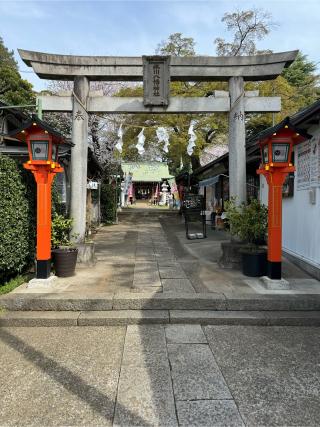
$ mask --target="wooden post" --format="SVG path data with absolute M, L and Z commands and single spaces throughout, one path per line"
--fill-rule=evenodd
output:
M 268 269 L 267 274 L 270 279 L 279 280 L 281 279 L 282 271 L 282 187 L 286 177 L 290 171 L 291 173 L 296 169 L 292 166 L 288 166 L 288 167 L 269 169 L 268 170 L 262 169 L 257 170 L 257 173 L 265 176 L 268 184 L 268 257 L 267 255 L 268 263 Z
M 34 174 L 37 185 L 37 265 L 36 278 L 47 278 L 50 276 L 51 266 L 51 187 L 54 176 L 54 174 L 49 174 L 47 170 L 34 172 Z
M 36 265 L 36 279 L 45 279 L 49 278 L 51 269 L 51 188 L 54 177 L 57 172 L 61 172 L 64 170 L 57 164 L 53 168 L 51 164 L 43 165 L 37 165 L 25 163 L 24 168 L 32 171 L 37 185 L 37 241 L 36 256 L 37 260 Z

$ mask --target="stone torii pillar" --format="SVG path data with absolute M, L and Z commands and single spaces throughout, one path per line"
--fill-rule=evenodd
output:
M 229 197 L 236 197 L 236 203 L 239 204 L 246 201 L 246 168 L 245 131 L 245 116 L 244 93 L 244 82 L 243 77 L 231 77 L 229 81 L 230 110 L 229 113 Z
M 83 242 L 85 237 L 86 225 L 86 208 L 87 186 L 87 164 L 88 142 L 88 123 L 87 100 L 89 93 L 89 81 L 87 77 L 83 76 L 79 77 L 77 76 L 74 80 L 72 115 L 72 141 L 74 145 L 71 151 L 71 215 L 73 222 L 72 234 L 74 234 L 73 240 L 77 242 Z

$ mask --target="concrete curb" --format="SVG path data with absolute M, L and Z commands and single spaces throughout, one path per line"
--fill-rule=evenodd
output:
M 57 326 L 61 327 L 66 326 L 77 326 L 77 322 L 80 312 L 75 312 L 69 311 L 65 312 L 47 311 L 43 312 L 37 311 L 12 311 L 8 312 L 0 313 L 0 327 L 18 327 L 22 326 L 31 327 L 37 327 L 42 326 L 49 327 L 49 326 L 53 327 Z
M 320 326 L 320 311 L 214 311 L 200 311 L 174 310 L 170 312 L 170 323 L 175 324 L 186 324 L 219 325 L 238 325 L 281 326 Z
M 253 311 L 218 311 L 196 310 L 174 310 L 170 311 L 162 310 L 119 310 L 79 312 L 65 311 L 56 312 L 48 311 L 26 311 L 14 311 L 3 313 L 0 317 L 0 327 L 54 327 L 77 326 L 124 326 L 134 324 L 190 324 L 213 325 L 245 325 L 268 326 L 320 326 L 320 311 L 269 311 L 265 312 Z
M 121 310 L 203 310 L 226 311 L 309 311 L 320 310 L 320 295 L 285 295 L 247 294 L 243 295 L 211 293 L 196 293 L 198 294 L 166 292 L 168 293 L 143 292 L 115 293 L 107 293 L 80 295 L 72 292 L 56 294 L 40 293 L 25 294 L 21 293 L 11 293 L 0 298 L 0 307 L 10 311 L 98 311 Z

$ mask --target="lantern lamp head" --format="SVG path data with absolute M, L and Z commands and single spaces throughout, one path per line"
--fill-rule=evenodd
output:
M 272 154 L 272 162 L 275 163 L 284 163 L 289 164 L 290 160 L 289 155 L 291 158 L 291 153 L 292 141 L 288 139 L 280 139 L 276 140 L 272 140 L 272 146 L 271 150 Z
M 277 126 L 268 129 L 260 134 L 262 136 L 259 140 L 261 154 L 262 164 L 266 166 L 279 167 L 286 167 L 291 165 L 291 161 L 293 146 L 301 142 L 310 137 L 306 132 L 303 132 L 303 136 L 290 121 L 289 117 L 287 118 Z
M 64 137 L 44 121 L 40 120 L 37 116 L 32 116 L 31 120 L 27 123 L 24 123 L 22 127 L 10 133 L 15 137 L 28 145 L 29 159 L 30 164 L 37 165 L 44 165 L 54 163 L 58 163 L 58 146 L 63 143 L 69 145 L 73 145 L 64 141 Z
M 271 135 L 273 136 L 269 138 L 261 144 L 261 151 L 262 163 L 266 165 L 267 164 L 271 164 L 274 166 L 281 166 L 281 167 L 289 165 L 291 158 L 293 142 L 291 138 L 280 137 Z
M 28 147 L 29 155 L 30 159 L 33 164 L 47 164 L 47 162 L 52 160 L 52 151 L 53 143 L 52 136 L 48 133 L 46 133 L 44 129 L 39 128 L 34 122 L 33 126 L 27 130 L 26 140 Z
M 29 152 L 31 155 L 31 159 L 29 160 L 36 161 L 45 161 L 49 160 L 49 152 L 50 140 L 48 139 L 33 139 L 32 136 L 31 136 L 28 142 L 29 148 Z
M 55 143 L 54 139 L 52 138 L 50 134 L 46 134 L 42 136 L 40 133 L 36 135 L 30 135 L 27 139 L 29 154 L 31 162 L 35 164 L 43 164 L 58 163 L 59 148 L 59 144 Z

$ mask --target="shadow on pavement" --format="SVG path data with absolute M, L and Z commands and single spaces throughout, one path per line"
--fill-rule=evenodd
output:
M 68 369 L 62 366 L 53 359 L 44 355 L 44 354 L 6 330 L 0 328 L 0 339 L 13 349 L 21 354 L 26 359 L 34 364 L 38 368 L 46 374 L 50 376 L 53 380 L 60 384 L 68 391 L 79 398 L 86 403 L 96 412 L 112 423 L 114 415 L 116 403 L 106 395 L 98 391 L 95 387 L 88 384 L 78 375 L 73 373 Z M 138 417 L 137 414 L 132 414 L 138 425 L 149 426 L 149 424 L 143 419 Z M 128 414 L 128 408 L 120 408 L 126 413 Z M 112 412 L 112 416 L 108 416 L 107 411 Z M 119 408 L 119 403 L 117 401 L 117 405 Z

